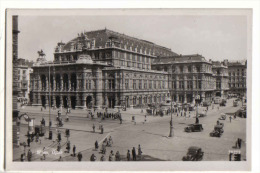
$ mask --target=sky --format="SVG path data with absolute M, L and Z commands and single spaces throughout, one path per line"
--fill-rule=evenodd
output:
M 114 31 L 145 40 L 150 41 L 156 44 L 166 47 L 179 54 L 202 54 L 207 60 L 211 59 L 220 61 L 224 59 L 235 60 L 243 60 L 247 59 L 247 20 L 246 16 L 213 15 L 189 15 L 157 15 L 135 16 L 131 15 L 113 16 L 110 15 L 102 16 L 23 16 L 19 15 L 19 28 L 20 32 L 19 37 L 19 58 L 37 61 L 38 56 L 37 51 L 42 50 L 45 52 L 47 60 L 53 60 L 54 49 L 58 42 L 62 41 L 66 43 L 76 37 L 78 33 L 85 31 L 99 30 L 106 28 Z

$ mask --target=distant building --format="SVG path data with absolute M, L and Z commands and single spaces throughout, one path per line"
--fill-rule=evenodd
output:
M 246 96 L 247 90 L 247 61 L 234 61 L 232 62 L 228 62 L 228 69 L 229 83 L 230 93 L 232 94 L 236 94 L 240 96 Z
M 54 61 L 50 63 L 46 61 L 44 51 L 39 51 L 39 57 L 36 63 L 33 67 L 33 73 L 31 76 L 31 94 L 30 100 L 33 105 L 47 105 L 77 108 L 95 106 L 100 107 L 102 106 L 113 107 L 121 105 L 132 106 L 144 105 L 150 103 L 158 103 L 165 100 L 169 95 L 168 86 L 168 73 L 151 70 L 151 63 L 159 56 L 176 56 L 177 54 L 166 48 L 147 41 L 135 38 L 106 29 L 102 30 L 92 31 L 79 34 L 76 38 L 66 43 L 59 42 L 55 48 Z
M 185 103 L 195 103 L 196 96 L 199 96 L 200 102 L 205 101 L 211 101 L 214 96 L 216 88 L 216 79 L 213 75 L 212 67 L 212 63 L 208 61 L 201 55 L 196 54 L 194 55 L 182 55 L 178 56 L 162 57 L 155 59 L 152 65 L 152 69 L 162 71 L 168 72 L 169 76 L 169 85 L 170 91 L 172 95 L 172 99 L 176 102 Z
M 32 69 L 33 61 L 29 61 L 24 59 L 18 59 L 18 64 L 17 68 L 18 70 L 18 86 L 19 90 L 18 97 L 18 101 L 25 101 L 29 100 L 29 94 L 30 74 L 31 74 L 33 70 Z
M 13 35 L 12 39 L 13 57 L 13 104 L 13 118 L 15 118 L 17 117 L 19 113 L 17 103 L 17 99 L 19 91 L 20 91 L 18 87 L 18 71 L 17 67 L 18 51 L 18 35 L 20 31 L 18 29 L 18 16 L 13 16 L 12 19 L 12 31 Z
M 216 79 L 216 85 L 215 96 L 224 97 L 222 98 L 227 98 L 229 90 L 229 86 L 228 71 L 228 60 L 224 60 L 223 62 L 216 61 L 212 61 L 212 65 L 213 75 Z

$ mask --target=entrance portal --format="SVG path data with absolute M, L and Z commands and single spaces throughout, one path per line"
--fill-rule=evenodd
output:
M 222 97 L 221 96 L 221 92 L 216 92 L 216 96 Z
M 56 96 L 56 107 L 59 108 L 60 106 L 60 96 Z
M 68 100 L 67 96 L 63 96 L 63 107 L 66 108 L 68 107 Z
M 113 97 L 109 97 L 108 100 L 109 104 L 108 107 L 110 108 L 114 108 L 115 104 L 115 98 Z
M 75 109 L 76 105 L 76 97 L 75 96 L 71 96 L 71 108 L 74 109 Z
M 46 99 L 45 96 L 42 95 L 41 98 L 43 108 L 44 107 L 46 103 Z
M 87 108 L 90 108 L 91 110 L 92 106 L 92 97 L 91 96 L 87 96 L 86 100 L 86 104 Z

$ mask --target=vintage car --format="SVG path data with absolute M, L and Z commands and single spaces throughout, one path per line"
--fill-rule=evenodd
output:
M 225 120 L 226 118 L 226 114 L 222 113 L 220 116 L 219 120 Z
M 204 107 L 210 106 L 211 104 L 211 102 L 209 101 L 204 101 L 203 104 Z
M 220 136 L 224 133 L 223 126 L 221 125 L 216 125 L 214 128 L 214 129 L 210 134 L 211 137 L 222 137 Z
M 227 99 L 222 99 L 220 103 L 220 106 L 226 106 L 227 101 L 225 100 Z
M 185 132 L 201 132 L 203 129 L 202 124 L 191 124 L 186 127 L 184 129 Z
M 187 154 L 181 159 L 184 161 L 201 161 L 203 158 L 204 153 L 201 148 L 194 146 L 190 146 L 192 147 L 189 147 Z
M 238 105 L 238 101 L 233 101 L 233 107 L 237 107 Z
M 208 115 L 204 112 L 200 112 L 202 113 L 198 113 L 198 117 L 206 117 Z

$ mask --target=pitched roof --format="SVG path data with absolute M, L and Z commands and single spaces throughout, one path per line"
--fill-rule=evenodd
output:
M 161 57 L 157 59 L 154 60 L 153 64 L 164 64 L 181 63 L 189 63 L 200 62 L 204 62 L 209 63 L 202 55 L 196 54 L 192 54 L 194 55 L 185 55 L 175 56 L 165 57 Z
M 137 48 L 138 53 L 139 52 L 141 48 L 142 50 L 147 49 L 154 51 L 156 56 L 167 54 L 172 56 L 176 56 L 179 54 L 175 54 L 177 53 L 171 51 L 171 49 L 152 43 L 152 42 L 136 38 L 110 30 L 106 29 L 102 29 L 104 30 L 99 30 L 86 32 L 81 34 L 64 45 L 64 50 L 70 50 L 71 45 L 76 43 L 80 41 L 81 37 L 81 36 L 85 36 L 86 39 L 91 40 L 95 40 L 95 47 L 97 48 L 101 47 L 105 48 L 106 42 L 110 40 L 108 39 L 112 39 L 115 41 L 119 43 L 121 43 L 121 48 L 123 48 L 125 44 L 127 49 L 129 49 L 131 45 L 132 48 Z

